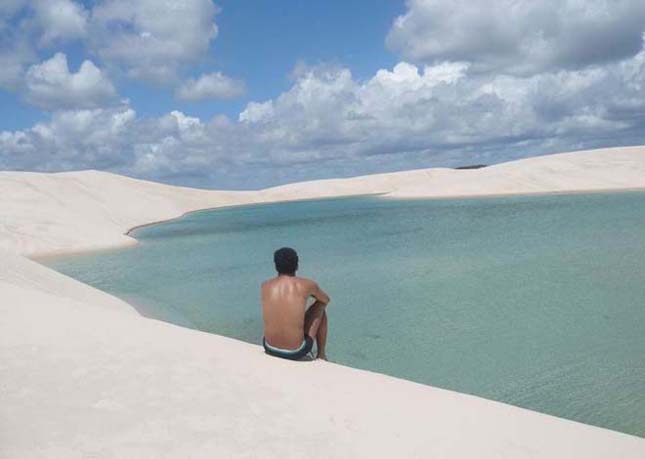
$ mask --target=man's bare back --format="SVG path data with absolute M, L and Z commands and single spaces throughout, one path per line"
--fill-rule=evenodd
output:
M 303 336 L 306 342 L 307 336 L 317 341 L 318 349 L 318 358 L 326 359 L 325 350 L 327 327 L 327 319 L 325 308 L 329 300 L 328 295 L 312 280 L 296 276 L 295 271 L 297 267 L 297 255 L 292 249 L 284 248 L 276 252 L 276 268 L 278 272 L 277 276 L 264 282 L 261 287 L 262 309 L 264 328 L 264 339 L 270 348 L 279 348 L 283 350 L 296 350 L 304 346 Z M 312 297 L 315 301 L 307 308 L 308 300 Z

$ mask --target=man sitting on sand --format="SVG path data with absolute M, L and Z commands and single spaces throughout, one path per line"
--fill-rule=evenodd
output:
M 264 325 L 263 345 L 266 353 L 275 356 L 295 360 L 300 360 L 312 351 L 314 337 L 317 342 L 317 358 L 327 360 L 325 350 L 327 331 L 327 317 L 325 309 L 330 300 L 327 294 L 312 280 L 295 276 L 298 265 L 298 254 L 291 248 L 284 247 L 274 252 L 274 261 L 278 276 L 264 282 L 261 287 L 262 308 Z M 310 297 L 314 297 L 315 301 L 307 310 L 307 302 Z

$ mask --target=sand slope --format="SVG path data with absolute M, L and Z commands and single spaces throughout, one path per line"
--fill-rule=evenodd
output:
M 0 281 L 3 300 L 0 304 L 0 377 L 2 381 L 0 431 L 0 458 L 183 458 L 230 457 L 345 458 L 349 457 L 542 458 L 640 458 L 645 457 L 645 440 L 559 419 L 502 404 L 326 362 L 290 362 L 264 356 L 261 347 L 99 307 L 35 289 Z
M 645 440 L 470 396 L 325 362 L 289 362 L 266 356 L 258 346 L 141 317 L 128 304 L 23 257 L 114 247 L 136 243 L 122 233 L 134 226 L 178 216 L 190 210 L 234 204 L 354 194 L 381 193 L 419 197 L 492 193 L 635 188 L 644 187 L 645 147 L 534 158 L 475 171 L 435 169 L 294 184 L 256 192 L 221 192 L 172 187 L 94 171 L 55 174 L 0 172 L 0 457 L 22 458 L 311 457 L 574 458 L 645 458 Z
M 0 263 L 0 281 L 7 285 L 16 286 L 31 291 L 36 291 L 52 295 L 59 299 L 72 300 L 84 303 L 96 307 L 117 311 L 125 312 L 131 315 L 138 315 L 136 309 L 124 301 L 90 286 L 75 280 L 37 263 L 21 256 L 5 252 L 0 252 L 2 263 Z M 5 304 L 7 299 L 0 288 L 0 300 Z
M 51 174 L 14 172 L 0 172 L 0 193 L 4 198 L 0 202 L 0 249 L 28 255 L 65 253 L 130 245 L 137 242 L 124 234 L 134 226 L 180 216 L 187 211 L 202 208 L 243 203 L 249 193 L 209 191 L 170 186 L 139 180 L 99 171 L 75 172 Z
M 430 180 L 418 181 L 403 185 L 387 195 L 402 198 L 472 196 L 543 193 L 632 189 L 645 189 L 645 147 L 639 146 L 576 152 L 529 158 L 490 166 L 482 169 L 466 170 L 444 170 L 441 175 Z

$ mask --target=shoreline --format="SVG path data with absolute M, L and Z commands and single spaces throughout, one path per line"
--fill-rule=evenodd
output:
M 508 193 L 480 194 L 476 195 L 471 194 L 463 195 L 437 196 L 423 197 L 425 196 L 416 196 L 404 197 L 383 195 L 383 198 L 397 200 L 460 200 L 501 198 L 524 197 L 558 196 L 581 195 L 598 195 L 611 194 L 634 193 L 645 193 L 645 187 L 632 187 L 628 188 L 587 189 L 574 190 L 552 191 L 542 191 L 515 193 L 516 192 Z
M 363 197 L 378 196 L 384 195 L 386 193 L 374 193 L 376 194 L 343 195 L 330 197 L 297 199 L 277 200 L 272 200 L 223 205 L 187 211 L 183 214 L 177 217 L 162 220 L 143 224 L 137 225 L 129 229 L 124 235 L 132 237 L 132 233 L 139 229 L 147 227 L 179 220 L 189 215 L 197 213 L 231 208 L 235 208 L 255 206 L 285 203 L 298 202 L 341 199 Z
M 225 209 L 251 206 L 298 202 L 366 197 L 378 197 L 383 199 L 407 201 L 424 200 L 470 200 L 521 197 L 559 196 L 590 194 L 590 195 L 632 193 L 645 193 L 645 187 L 624 188 L 589 189 L 556 191 L 517 192 L 473 195 L 474 194 L 424 197 L 407 197 L 389 196 L 390 193 L 354 194 L 329 197 L 280 200 L 270 201 L 262 201 L 216 206 L 199 209 L 190 210 L 178 216 L 137 225 L 127 230 L 123 235 L 132 238 L 133 242 L 102 248 L 85 249 L 57 252 L 48 252 L 29 255 L 28 258 L 34 261 L 45 261 L 94 254 L 114 250 L 122 250 L 135 247 L 140 243 L 132 234 L 140 229 L 148 227 L 180 220 L 191 214 Z
M 192 214 L 232 208 L 299 202 L 345 199 L 349 198 L 372 197 L 379 197 L 385 199 L 406 201 L 411 200 L 451 200 L 484 199 L 510 197 L 561 196 L 585 194 L 610 194 L 633 193 L 645 193 L 645 187 L 640 188 L 625 188 L 589 189 L 558 191 L 546 191 L 511 193 L 504 193 L 473 195 L 458 195 L 423 197 L 406 197 L 388 196 L 389 193 L 382 193 L 351 195 L 342 195 L 330 197 L 281 200 L 234 204 L 199 209 L 188 211 L 180 216 L 148 223 L 137 225 L 129 229 L 124 235 L 133 237 L 132 233 L 143 228 L 176 221 Z
M 630 146 L 544 155 L 490 165 L 479 169 L 452 169 L 442 168 L 420 169 L 338 179 L 325 179 L 287 184 L 255 191 L 221 191 L 169 186 L 93 171 L 87 172 L 56 174 L 57 178 L 71 178 L 92 175 L 109 185 L 120 178 L 134 188 L 144 186 L 156 192 L 160 188 L 176 190 L 173 194 L 185 195 L 187 205 L 180 205 L 173 211 L 145 218 L 148 209 L 144 207 L 131 224 L 120 225 L 118 240 L 101 243 L 90 237 L 84 245 L 74 247 L 56 248 L 44 240 L 42 246 L 29 251 L 25 254 L 34 260 L 80 254 L 136 245 L 131 233 L 142 227 L 166 222 L 181 218 L 193 212 L 248 205 L 316 199 L 367 196 L 381 196 L 386 199 L 467 199 L 560 194 L 633 192 L 645 190 L 645 146 Z M 86 186 L 91 188 L 94 184 L 88 181 Z M 67 231 L 74 231 L 76 227 L 70 226 Z M 3 173 L 17 175 L 21 173 Z M 2 242 L 0 233 L 0 250 Z
M 180 220 L 192 214 L 231 208 L 237 208 L 251 206 L 267 205 L 285 203 L 313 201 L 342 199 L 364 197 L 376 197 L 383 196 L 387 193 L 376 193 L 372 194 L 359 194 L 335 196 L 319 198 L 290 199 L 286 200 L 247 202 L 236 204 L 226 204 L 222 205 L 196 209 L 187 211 L 178 216 L 142 224 L 135 225 L 121 235 L 131 238 L 132 242 L 127 243 L 125 242 L 121 245 L 110 246 L 99 248 L 69 250 L 58 252 L 48 252 L 31 254 L 26 257 L 36 262 L 88 255 L 115 250 L 125 250 L 136 247 L 139 243 L 132 233 L 143 228 Z

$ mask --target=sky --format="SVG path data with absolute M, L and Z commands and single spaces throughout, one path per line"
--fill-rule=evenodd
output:
M 0 0 L 0 170 L 55 171 L 98 169 L 172 184 L 223 189 L 256 189 L 290 182 L 420 168 L 491 164 L 529 156 L 600 147 L 645 144 L 645 3 L 641 0 L 285 0 Z

